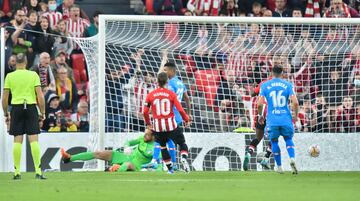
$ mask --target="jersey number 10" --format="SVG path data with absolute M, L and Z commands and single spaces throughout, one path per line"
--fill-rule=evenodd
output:
M 155 99 L 154 102 L 156 109 L 156 114 L 159 116 L 166 116 L 170 114 L 170 106 L 171 104 L 169 99 Z
M 280 92 L 279 90 L 277 94 L 276 92 L 278 91 L 274 91 L 270 92 L 270 96 L 272 99 L 273 107 L 284 107 L 286 104 L 286 97 L 282 95 L 283 91 L 284 90 L 280 90 Z

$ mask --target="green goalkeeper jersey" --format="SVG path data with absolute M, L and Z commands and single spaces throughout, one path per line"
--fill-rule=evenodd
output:
M 141 165 L 151 162 L 153 154 L 154 146 L 154 142 L 145 142 L 144 140 L 144 136 L 142 135 L 136 139 L 132 140 L 126 142 L 125 146 L 133 146 L 138 145 L 133 151 L 130 157 L 130 161 L 135 165 L 136 170 L 140 170 L 141 169 Z

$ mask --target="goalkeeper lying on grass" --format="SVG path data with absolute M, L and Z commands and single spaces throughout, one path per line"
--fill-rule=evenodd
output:
M 110 151 L 85 152 L 74 155 L 71 155 L 61 148 L 62 162 L 66 163 L 74 161 L 85 161 L 95 159 L 110 161 L 112 166 L 110 167 L 109 171 L 113 172 L 118 171 L 118 172 L 131 171 L 139 171 L 142 165 L 149 163 L 152 159 L 154 147 L 154 137 L 150 129 L 146 129 L 144 135 L 136 139 L 126 142 L 124 151 L 120 151 L 116 150 Z M 130 147 L 134 146 L 137 145 L 137 147 L 133 149 L 131 154 L 129 153 L 131 149 Z

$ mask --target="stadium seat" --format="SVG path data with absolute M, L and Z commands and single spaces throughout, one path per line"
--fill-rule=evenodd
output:
M 207 105 L 207 106 L 212 107 L 214 106 L 214 101 L 216 97 L 218 86 L 205 86 L 204 88 L 204 92 Z
M 81 71 L 80 72 L 80 78 L 82 82 L 87 82 L 88 80 L 88 78 L 86 70 L 85 69 Z
M 219 84 L 221 78 L 218 70 L 210 69 L 212 70 L 199 70 L 195 72 L 195 77 L 197 89 L 202 92 L 205 92 L 205 87 L 210 86 L 217 87 Z
M 85 58 L 83 54 L 73 54 L 71 55 L 72 63 L 72 67 L 75 71 L 76 68 L 79 72 L 81 72 L 86 69 L 85 66 L 86 65 L 85 62 Z
M 81 82 L 81 78 L 80 73 L 78 69 L 73 69 L 73 73 L 76 84 L 80 84 Z

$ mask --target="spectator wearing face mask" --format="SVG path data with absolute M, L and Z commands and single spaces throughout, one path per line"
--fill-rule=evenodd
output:
M 56 4 L 56 0 L 49 0 L 48 3 L 48 5 L 49 11 L 41 15 L 47 18 L 48 18 L 50 26 L 51 29 L 55 30 L 58 23 L 63 17 L 62 13 L 56 11 L 57 6 Z

